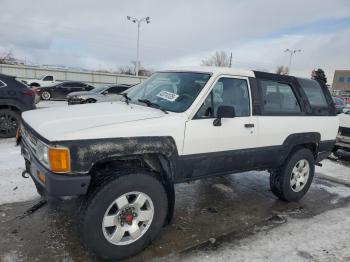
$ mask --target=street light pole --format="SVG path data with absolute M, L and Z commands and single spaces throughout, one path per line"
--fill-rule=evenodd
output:
M 139 45 L 140 31 L 141 23 L 143 22 L 150 23 L 150 17 L 145 17 L 140 19 L 129 16 L 127 16 L 127 19 L 133 22 L 133 23 L 137 23 L 137 48 L 136 65 L 136 73 L 135 71 L 136 76 L 138 76 L 140 64 L 139 57 Z
M 289 68 L 289 74 L 291 73 L 292 59 L 292 57 L 295 53 L 300 52 L 301 52 L 301 49 L 287 49 L 283 51 L 285 52 L 289 52 L 290 54 L 289 65 L 288 70 Z

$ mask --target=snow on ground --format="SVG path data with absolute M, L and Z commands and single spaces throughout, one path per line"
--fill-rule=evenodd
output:
M 2 139 L 0 142 L 0 205 L 2 204 L 14 202 L 27 201 L 39 196 L 36 190 L 32 179 L 26 179 L 22 178 L 21 173 L 25 169 L 23 157 L 20 154 L 20 147 L 15 146 L 15 139 Z
M 350 206 L 345 208 L 341 208 L 329 211 L 308 219 L 295 219 L 289 218 L 288 222 L 269 231 L 261 232 L 247 238 L 241 240 L 235 243 L 231 243 L 217 250 L 191 254 L 182 261 L 200 262 L 205 261 L 283 261 L 290 261 L 294 262 L 303 261 L 320 261 L 324 262 L 333 261 L 350 261 L 350 250 L 349 246 L 350 240 Z
M 51 101 L 41 101 L 35 106 L 38 108 L 44 108 L 55 107 L 68 106 L 67 102 L 65 101 L 53 101 L 49 100 Z
M 340 164 L 340 163 L 329 160 L 323 160 L 322 163 L 323 166 L 321 167 L 316 166 L 316 173 L 318 173 L 324 176 L 348 182 L 350 185 L 350 169 L 348 168 L 344 168 L 344 165 Z

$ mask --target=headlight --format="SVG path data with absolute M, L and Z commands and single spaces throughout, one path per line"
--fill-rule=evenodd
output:
M 39 160 L 40 161 L 47 167 L 49 168 L 48 150 L 48 146 L 40 141 L 38 140 L 36 147 L 36 153 Z

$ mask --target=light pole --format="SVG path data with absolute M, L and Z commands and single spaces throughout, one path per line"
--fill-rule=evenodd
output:
M 295 53 L 300 52 L 301 52 L 301 49 L 287 49 L 283 51 L 285 52 L 289 52 L 290 54 L 289 65 L 289 69 L 288 67 L 289 71 L 289 75 L 291 72 L 292 61 L 292 57 Z
M 140 19 L 129 16 L 127 16 L 127 19 L 133 22 L 133 23 L 137 23 L 137 29 L 138 27 L 137 36 L 137 49 L 136 66 L 136 76 L 138 76 L 139 68 L 140 64 L 139 57 L 139 43 L 140 27 L 142 22 L 150 23 L 150 17 L 145 17 Z

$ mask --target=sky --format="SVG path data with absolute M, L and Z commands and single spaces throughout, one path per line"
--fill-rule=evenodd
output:
M 333 79 L 334 69 L 350 69 L 350 0 L 295 0 L 291 1 L 273 0 L 152 0 L 73 0 L 38 0 L 34 1 L 18 0 L 0 0 L 1 13 L 0 20 L 0 53 L 11 50 L 17 58 L 39 64 L 60 65 L 90 69 L 99 69 L 116 70 L 136 59 L 137 25 L 126 19 L 126 16 L 141 17 L 150 16 L 151 24 L 142 23 L 140 34 L 140 59 L 143 66 L 153 70 L 164 69 L 168 67 L 200 65 L 202 60 L 221 50 L 232 53 L 232 67 L 275 72 L 278 65 L 289 65 L 289 56 L 285 49 L 302 49 L 293 56 L 291 74 L 309 78 L 313 68 L 323 68 L 329 80 Z

